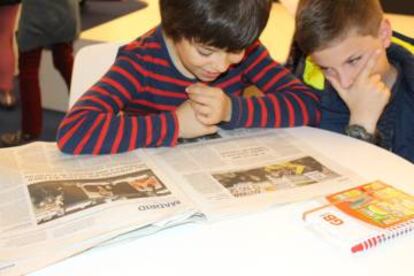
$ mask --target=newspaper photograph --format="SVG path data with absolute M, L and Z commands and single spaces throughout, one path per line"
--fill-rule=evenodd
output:
M 170 195 L 172 194 L 167 188 L 154 174 L 151 170 L 141 171 L 109 178 L 91 179 L 92 180 L 82 179 L 42 182 L 28 185 L 28 190 L 37 224 L 45 223 L 45 222 L 103 204 L 107 204 L 117 201 L 125 201 L 130 199 L 156 197 Z
M 307 156 L 292 161 L 281 163 L 270 164 L 262 167 L 253 168 L 245 170 L 230 171 L 221 173 L 215 173 L 211 175 L 235 197 L 240 197 L 286 189 L 309 185 L 334 178 L 340 176 L 326 167 L 312 157 Z
M 202 141 L 194 144 L 182 144 L 174 150 L 155 150 L 151 155 L 157 165 L 162 166 L 164 171 L 169 172 L 169 178 L 174 179 L 178 183 L 182 183 L 181 188 L 190 198 L 195 199 L 199 208 L 211 218 L 247 212 L 265 208 L 276 204 L 283 204 L 312 198 L 323 194 L 341 187 L 347 187 L 361 178 L 315 150 L 302 143 L 282 129 L 277 130 L 247 131 L 225 132 L 221 133 L 222 138 Z

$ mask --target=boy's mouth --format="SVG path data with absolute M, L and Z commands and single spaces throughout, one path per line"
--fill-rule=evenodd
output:
M 210 79 L 214 79 L 218 77 L 221 73 L 219 72 L 213 72 L 205 70 L 204 71 L 205 78 L 206 77 Z

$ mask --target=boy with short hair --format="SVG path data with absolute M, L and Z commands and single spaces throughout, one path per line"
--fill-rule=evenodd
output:
M 384 18 L 382 9 L 378 0 L 343 0 L 339 1 L 323 0 L 300 0 L 296 16 L 296 26 L 295 41 L 304 55 L 308 60 L 304 64 L 304 79 L 316 76 L 307 71 L 313 63 L 317 65 L 330 85 L 323 87 L 319 86 L 324 90 L 321 94 L 321 127 L 338 132 L 376 144 L 397 154 L 409 160 L 414 162 L 414 62 L 412 40 L 399 35 L 399 40 L 405 47 L 392 43 L 392 30 L 389 21 Z
M 114 64 L 103 78 L 83 95 L 65 117 L 58 130 L 58 146 L 63 152 L 75 154 L 98 154 L 122 152 L 142 147 L 174 146 L 179 138 L 188 138 L 206 135 L 216 132 L 218 127 L 229 129 L 244 127 L 279 127 L 299 125 L 314 125 L 318 123 L 319 113 L 317 106 L 319 98 L 288 71 L 270 58 L 269 53 L 257 39 L 266 25 L 271 7 L 271 0 L 160 0 L 161 25 L 138 39 L 121 48 Z M 243 90 L 253 84 L 263 91 L 263 96 L 243 97 Z

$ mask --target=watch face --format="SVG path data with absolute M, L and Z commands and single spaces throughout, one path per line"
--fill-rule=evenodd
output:
M 345 132 L 347 135 L 352 137 L 355 138 L 366 141 L 371 142 L 374 140 L 374 135 L 371 134 L 367 132 L 365 128 L 359 125 L 351 125 L 346 127 Z

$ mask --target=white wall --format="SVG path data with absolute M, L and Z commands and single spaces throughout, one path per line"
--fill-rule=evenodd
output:
M 42 107 L 48 109 L 58 111 L 66 111 L 68 106 L 69 98 L 68 90 L 63 79 L 60 75 L 58 71 L 53 67 L 52 56 L 50 51 L 43 51 L 42 55 L 40 71 L 40 83 L 41 89 Z M 80 40 L 74 43 L 75 54 L 81 47 L 95 43 L 94 41 Z

